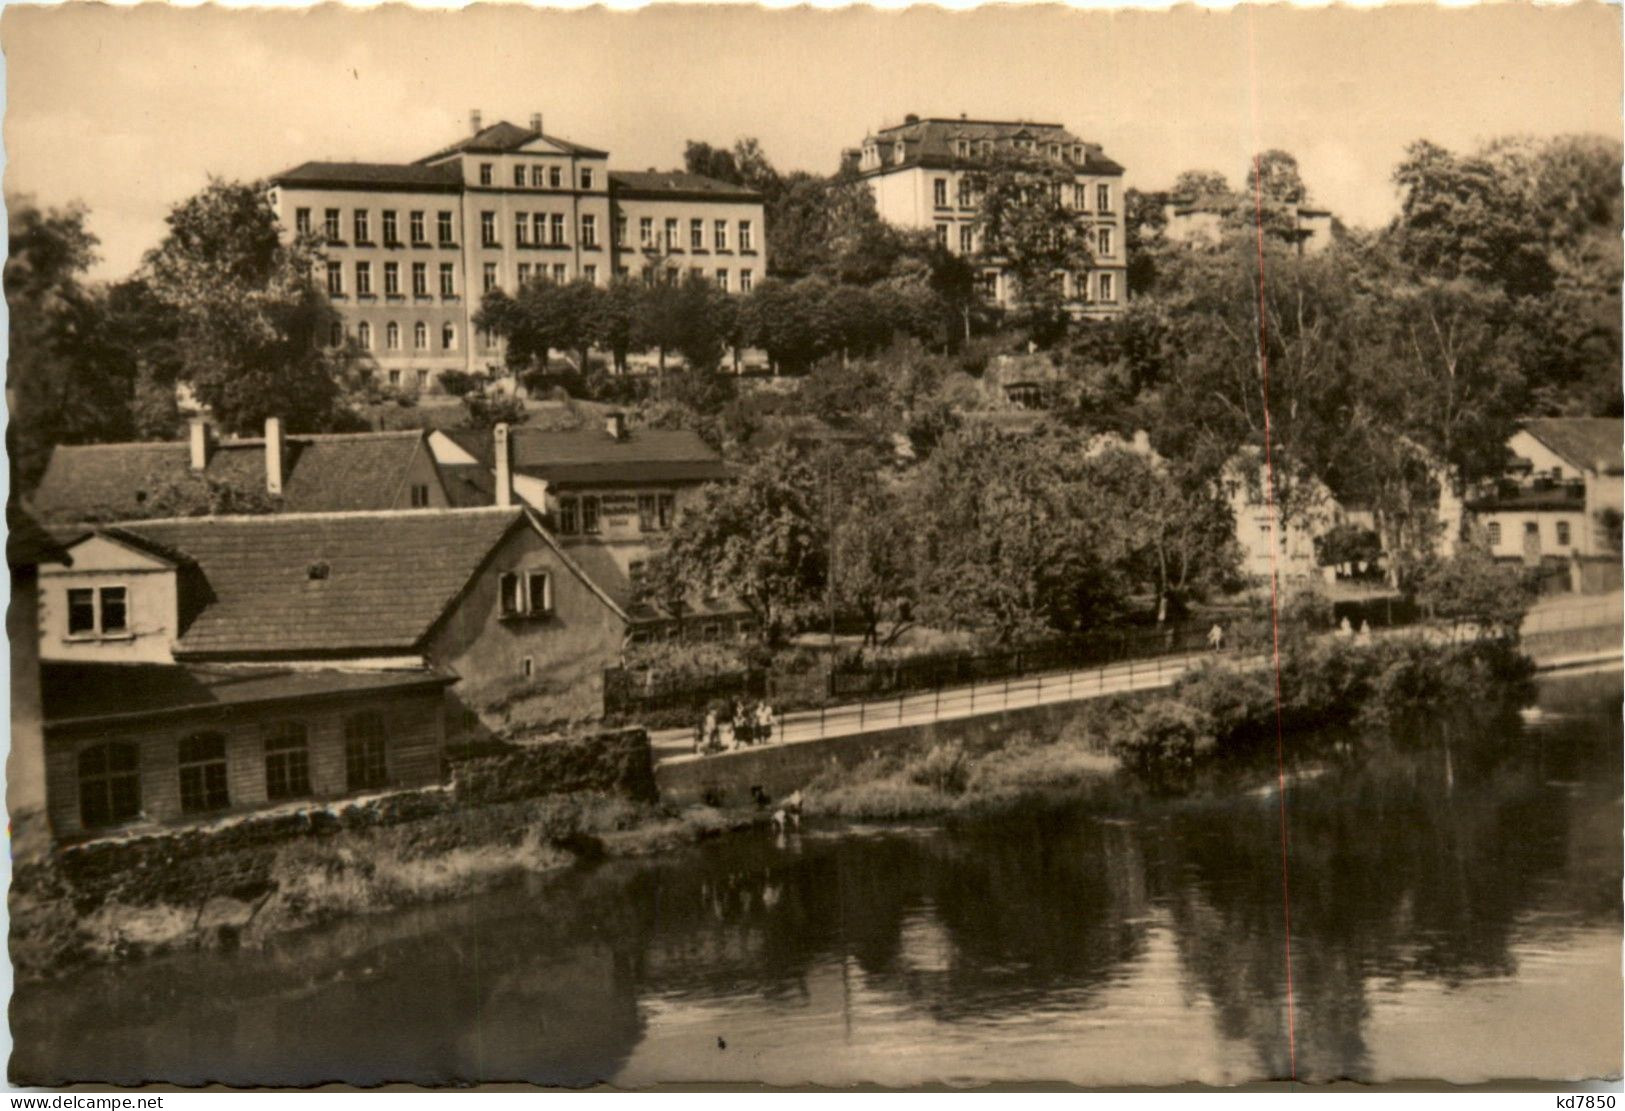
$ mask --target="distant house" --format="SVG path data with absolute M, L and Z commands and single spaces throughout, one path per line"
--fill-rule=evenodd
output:
M 423 431 L 320 435 L 286 435 L 278 418 L 270 418 L 263 438 L 219 440 L 208 422 L 193 421 L 189 441 L 57 446 L 28 504 L 41 520 L 51 523 L 129 520 L 134 518 L 201 515 L 210 512 L 334 512 L 446 507 L 451 503 Z
M 40 571 L 40 646 L 47 676 L 45 726 L 52 818 L 58 833 L 134 821 L 197 817 L 289 798 L 435 782 L 442 747 L 507 723 L 518 706 L 530 722 L 591 717 L 601 710 L 601 672 L 620 657 L 630 618 L 523 508 L 478 509 L 142 520 L 80 531 L 64 544 L 72 563 L 45 564 Z M 271 750 L 284 743 L 302 752 L 309 778 L 281 787 Z M 192 764 L 208 764 L 206 788 L 188 787 Z M 134 813 L 127 792 L 139 787 L 142 804 Z M 114 768 L 122 786 L 105 786 Z
M 1625 507 L 1625 492 L 1622 488 L 1622 421 L 1616 418 L 1543 418 L 1526 421 L 1508 440 L 1509 463 L 1501 478 L 1483 485 L 1468 499 L 1468 507 L 1496 557 L 1533 563 L 1556 559 L 1614 566 L 1612 572 L 1588 574 L 1592 579 L 1601 576 L 1617 588 L 1622 511 Z
M 1261 204 L 1265 231 L 1295 247 L 1303 255 L 1317 254 L 1331 245 L 1333 217 L 1331 211 L 1300 204 L 1266 200 L 1260 202 L 1250 194 L 1225 193 L 1213 196 L 1199 197 L 1174 195 L 1164 197 L 1165 235 L 1171 242 L 1215 244 L 1223 237 L 1225 227 L 1257 219 Z
M 429 441 L 454 498 L 480 504 L 500 503 L 507 497 L 539 512 L 563 551 L 631 617 L 634 640 L 666 635 L 678 626 L 677 618 L 645 598 L 640 580 L 645 563 L 708 483 L 726 481 L 731 474 L 719 454 L 691 431 L 632 429 L 614 412 L 601 430 L 553 431 L 499 426 L 493 432 L 435 431 Z M 746 616 L 737 605 L 719 600 L 694 599 L 683 616 L 698 636 L 719 636 L 738 627 Z

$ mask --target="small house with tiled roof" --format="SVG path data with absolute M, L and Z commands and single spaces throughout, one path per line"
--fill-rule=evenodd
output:
M 760 196 L 738 186 L 686 173 L 610 173 L 607 152 L 546 132 L 539 112 L 526 128 L 504 120 L 487 125 L 475 111 L 466 136 L 410 163 L 310 160 L 270 176 L 270 201 L 285 230 L 323 245 L 326 291 L 340 318 L 328 341 L 355 344 L 373 363 L 380 382 L 407 391 L 432 391 L 445 371 L 506 373 L 500 341 L 474 324 L 484 293 L 497 288 L 512 291 L 531 281 L 609 283 L 617 274 L 665 281 L 697 274 L 731 291 L 747 291 L 767 273 L 765 226 Z
M 435 782 L 444 746 L 503 732 L 595 717 L 602 709 L 601 671 L 618 661 L 631 619 L 524 507 L 500 507 L 141 520 L 65 530 L 61 541 L 72 563 L 48 564 L 40 570 L 40 646 L 46 674 L 46 751 L 52 774 L 51 816 L 58 832 L 200 817 L 289 799 Z M 271 755 L 298 748 L 301 772 L 289 783 L 288 762 Z
M 1622 512 L 1625 508 L 1625 492 L 1622 488 L 1622 421 L 1618 418 L 1535 418 L 1524 421 L 1508 440 L 1508 466 L 1501 478 L 1484 484 L 1467 502 L 1495 556 L 1534 564 L 1555 559 L 1597 567 L 1579 569 L 1579 577 L 1592 585 L 1618 588 Z
M 849 168 L 870 185 L 880 217 L 895 226 L 932 232 L 942 248 L 969 261 L 979 274 L 987 300 L 1002 307 L 1013 304 L 1017 293 L 1005 265 L 983 245 L 980 217 L 981 182 L 990 164 L 1004 157 L 1025 157 L 1056 167 L 1062 202 L 1087 228 L 1093 258 L 1087 271 L 1063 276 L 1065 297 L 1076 316 L 1109 316 L 1121 312 L 1127 302 L 1123 183 L 1124 168 L 1105 154 L 1100 144 L 1082 139 L 1059 123 L 908 115 L 899 123 L 870 134 L 844 157 Z
M 30 508 L 43 521 L 54 524 L 226 513 L 285 512 L 311 513 L 445 507 L 451 503 L 423 430 L 323 435 L 284 435 L 279 419 L 270 418 L 263 438 L 219 439 L 206 421 L 194 421 L 189 441 L 56 446 L 43 476 L 28 500 Z

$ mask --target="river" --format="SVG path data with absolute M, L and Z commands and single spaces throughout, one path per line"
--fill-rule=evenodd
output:
M 1273 768 L 1251 768 L 1181 798 L 1126 797 L 1105 809 L 1040 807 L 997 818 L 730 837 L 656 860 L 580 867 L 460 902 L 353 920 L 283 938 L 262 951 L 190 953 L 89 970 L 20 990 L 12 1002 L 15 1080 L 275 1084 L 505 1081 L 635 1085 L 684 1080 L 894 1084 L 1054 1080 L 1086 1085 L 1244 1082 L 1264 1078 L 1399 1080 L 1618 1075 L 1621 1063 L 1621 684 L 1619 673 L 1543 681 L 1533 710 L 1319 745 L 1294 740 L 1287 787 L 1291 940 L 1285 925 L 1279 800 Z

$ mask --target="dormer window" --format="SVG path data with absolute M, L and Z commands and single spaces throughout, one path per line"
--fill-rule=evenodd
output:
M 532 570 L 523 572 L 509 572 L 502 575 L 499 584 L 499 596 L 500 616 L 509 619 L 546 616 L 552 613 L 551 575 L 546 571 Z
M 956 154 L 960 157 L 969 157 L 971 152 L 971 147 L 968 139 L 958 139 L 955 144 Z

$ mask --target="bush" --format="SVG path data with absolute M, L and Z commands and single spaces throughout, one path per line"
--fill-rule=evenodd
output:
M 477 389 L 482 389 L 484 384 L 484 376 L 457 370 L 445 370 L 438 375 L 438 385 L 448 395 L 460 398 Z
M 908 766 L 908 777 L 911 782 L 950 795 L 963 794 L 969 781 L 970 769 L 969 762 L 963 747 L 957 741 L 934 746 Z

